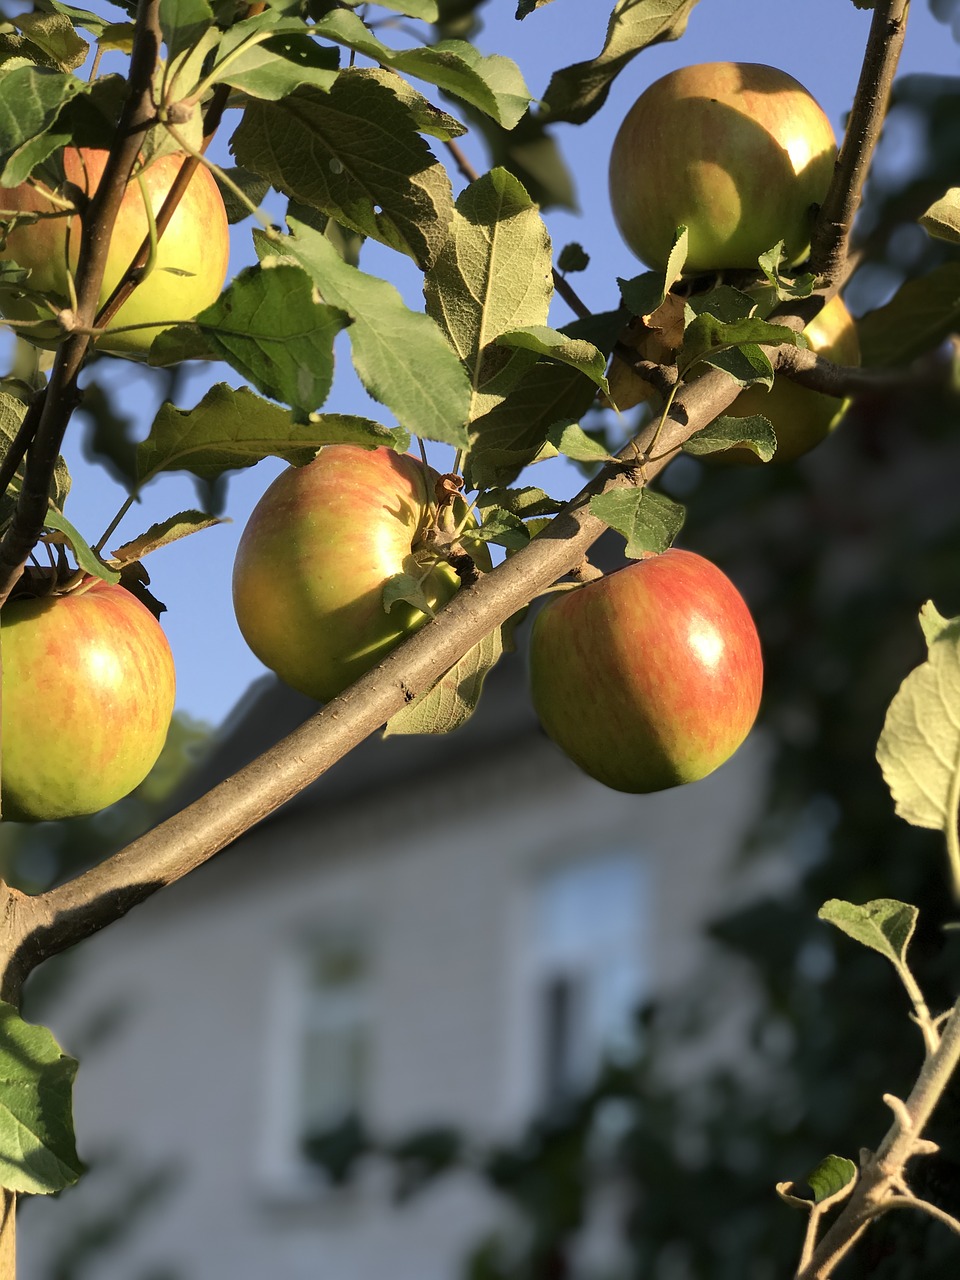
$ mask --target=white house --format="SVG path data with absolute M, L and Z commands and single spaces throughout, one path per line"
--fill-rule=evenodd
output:
M 481 1135 L 502 1135 L 591 1073 L 601 1052 L 628 1037 L 637 1000 L 685 981 L 705 961 L 701 925 L 731 900 L 732 859 L 756 793 L 762 753 L 753 741 L 712 777 L 687 788 L 642 798 L 613 793 L 583 775 L 542 735 L 528 703 L 522 658 L 511 655 L 493 672 L 476 716 L 451 737 L 371 739 L 302 795 L 186 880 L 156 896 L 76 951 L 61 997 L 44 1015 L 65 1049 L 82 1058 L 75 1094 L 78 1144 L 93 1169 L 74 1190 L 23 1206 L 19 1241 L 21 1280 L 68 1277 L 126 1280 L 454 1280 L 467 1245 L 503 1210 L 466 1175 L 457 1175 L 399 1209 L 375 1170 L 347 1190 L 335 1190 L 305 1155 L 303 1140 L 357 1110 L 378 1133 L 403 1134 L 423 1125 L 450 1122 Z M 196 785 L 197 791 L 229 773 L 312 711 L 314 706 L 266 677 L 246 694 Z M 87 1262 L 57 1271 L 64 1254 Z

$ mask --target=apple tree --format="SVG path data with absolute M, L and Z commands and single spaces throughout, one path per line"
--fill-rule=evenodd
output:
M 682 37 L 697 0 L 617 0 L 598 55 L 559 67 L 536 102 L 517 64 L 469 42 L 484 0 L 272 1 L 148 0 L 92 9 L 39 0 L 0 29 L 0 308 L 17 353 L 0 391 L 3 512 L 0 565 L 4 708 L 0 795 L 6 819 L 87 815 L 134 788 L 156 759 L 173 704 L 165 655 L 147 677 L 106 738 L 123 758 L 95 755 L 100 711 L 126 686 L 121 650 L 159 632 L 144 557 L 215 524 L 229 474 L 273 456 L 290 464 L 248 525 L 234 580 L 238 619 L 250 644 L 281 676 L 326 702 L 302 728 L 186 809 L 50 887 L 4 885 L 0 957 L 2 1081 L 0 1276 L 14 1276 L 15 1198 L 58 1191 L 81 1175 L 68 1112 L 75 1064 L 18 1012 L 24 982 L 36 969 L 209 859 L 384 725 L 395 733 L 449 733 L 469 716 L 523 609 L 544 592 L 562 593 L 541 615 L 571 684 L 611 688 L 609 741 L 582 743 L 548 679 L 534 682 L 544 727 L 592 774 L 640 792 L 701 776 L 735 750 L 755 716 L 760 664 L 753 624 L 731 582 L 698 554 L 669 551 L 682 527 L 710 557 L 791 571 L 777 530 L 799 457 L 821 443 L 841 417 L 890 423 L 905 404 L 942 408 L 952 396 L 959 200 L 948 179 L 860 209 L 907 25 L 907 0 L 854 1 L 872 12 L 860 79 L 838 154 L 818 106 L 790 76 L 752 63 L 706 63 L 660 81 L 643 95 L 615 144 L 610 194 L 625 236 L 645 261 L 631 278 L 611 283 L 611 308 L 591 315 L 568 278 L 588 261 L 579 245 L 554 253 L 541 210 L 563 194 L 554 126 L 583 124 L 603 109 L 612 83 L 648 46 Z M 936 1155 L 926 1130 L 960 1057 L 956 979 L 929 1004 L 907 956 L 918 909 L 894 897 L 899 879 L 850 878 L 858 906 L 837 898 L 845 884 L 822 871 L 821 917 L 893 964 L 922 1037 L 910 1077 L 889 1085 L 887 1134 L 855 1164 L 824 1139 L 804 1194 L 799 1163 L 780 1194 L 808 1217 L 797 1276 L 828 1277 L 876 1221 L 907 1207 L 958 1233 L 957 1211 L 916 1192 L 911 1159 Z M 924 605 L 916 672 L 881 670 L 890 709 L 878 754 L 897 809 L 911 825 L 943 832 L 953 893 L 960 894 L 960 623 Z M 71 481 L 59 453 L 84 406 L 97 420 L 98 449 L 128 491 L 106 529 L 78 530 L 65 514 Z M 935 258 L 855 327 L 840 298 L 866 263 L 884 258 L 893 225 L 921 224 Z M 829 701 L 810 662 L 805 685 L 779 683 L 822 637 L 793 635 L 797 600 L 780 581 L 757 596 L 761 644 L 773 652 L 775 709 L 806 688 Z M 102 369 L 114 357 L 159 371 L 169 394 L 141 442 L 118 437 Z M 115 547 L 114 534 L 145 486 L 179 470 L 194 476 L 205 510 L 177 511 Z M 672 644 L 624 645 L 624 583 L 644 580 L 641 607 L 681 613 Z M 328 410 L 340 333 L 371 406 L 365 416 Z M 184 407 L 178 370 L 195 359 L 228 365 L 240 388 L 221 381 Z M 585 555 L 607 527 L 622 535 L 631 566 L 604 580 Z M 560 457 L 590 477 L 570 502 L 538 482 L 537 464 Z M 370 244 L 395 254 L 397 282 L 418 271 L 423 306 L 365 267 Z M 250 227 L 253 251 L 224 283 L 228 222 Z M 797 534 L 828 561 L 849 531 L 822 532 L 808 509 Z M 775 778 L 814 788 L 784 732 Z M 637 779 L 608 768 L 627 743 L 653 760 Z M 685 513 L 669 478 L 679 458 L 698 475 Z M 479 172 L 458 141 L 469 130 L 483 138 L 492 166 Z M 693 628 L 694 600 L 719 579 L 720 606 Z M 901 629 L 926 597 L 897 592 Z M 517 18 L 534 25 L 545 0 L 519 0 Z M 554 293 L 574 317 L 557 329 L 548 322 Z M 617 690 L 643 688 L 620 726 Z M 590 645 L 572 619 L 591 610 Z M 695 566 L 684 597 L 675 566 Z M 90 604 L 120 600 L 106 622 Z M 934 122 L 944 93 L 920 105 Z M 53 617 L 57 636 L 48 642 L 37 621 Z M 696 682 L 718 671 L 718 697 Z M 944 892 L 928 925 L 942 927 Z

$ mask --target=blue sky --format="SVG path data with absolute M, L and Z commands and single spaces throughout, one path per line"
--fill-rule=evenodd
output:
M 617 302 L 616 277 L 633 275 L 639 269 L 614 229 L 606 193 L 606 169 L 610 143 L 624 113 L 647 84 L 675 67 L 702 61 L 731 60 L 767 62 L 779 66 L 801 80 L 820 102 L 839 133 L 854 90 L 871 14 L 844 0 L 700 0 L 682 40 L 648 49 L 620 76 L 603 111 L 583 128 L 562 126 L 558 134 L 577 183 L 581 214 L 549 213 L 546 219 L 556 246 L 578 239 L 591 255 L 591 267 L 574 282 L 591 309 L 604 310 Z M 264 668 L 247 650 L 234 621 L 229 581 L 236 544 L 249 511 L 282 464 L 268 461 L 231 479 L 228 509 L 232 522 L 151 555 L 148 562 L 155 593 L 169 606 L 163 622 L 177 657 L 180 709 L 213 722 L 220 721 Z M 478 44 L 484 52 L 506 53 L 519 63 L 535 96 L 545 89 L 552 68 L 592 56 L 601 48 L 609 5 L 599 1 L 557 0 L 517 23 L 514 0 L 492 0 Z M 76 482 L 66 512 L 93 542 L 123 499 L 122 491 L 83 461 L 75 434 L 64 449 Z M 914 4 L 900 71 L 957 75 L 960 47 L 923 4 Z M 118 531 L 115 546 L 169 513 L 197 504 L 190 479 L 171 474 L 153 483 Z M 362 265 L 393 280 L 416 306 L 419 277 L 412 265 L 377 246 L 368 246 Z M 140 379 L 130 379 L 130 366 L 117 360 L 108 371 L 123 409 L 148 427 L 153 411 Z M 327 410 L 384 415 L 364 397 L 350 373 L 334 386 Z M 211 380 L 240 381 L 229 371 L 200 370 L 179 400 L 181 408 L 196 403 Z M 254 260 L 246 227 L 235 233 L 231 272 Z M 554 491 L 571 494 L 580 486 L 579 474 L 555 475 Z M 558 300 L 552 319 L 560 325 L 572 317 Z M 346 373 L 349 362 L 345 347 L 338 347 L 339 368 Z M 482 152 L 466 139 L 478 167 L 483 167 Z

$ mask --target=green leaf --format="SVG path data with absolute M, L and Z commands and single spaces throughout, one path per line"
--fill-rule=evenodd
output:
M 916 826 L 951 832 L 955 830 L 960 792 L 960 618 L 946 621 L 930 613 L 928 605 L 923 623 L 928 645 L 928 659 L 907 676 L 889 707 L 876 753 L 898 814 Z
M 609 21 L 603 50 L 594 59 L 574 64 L 554 73 L 544 96 L 544 109 L 553 121 L 565 121 L 580 124 L 591 118 L 605 102 L 614 79 L 642 49 L 658 42 L 677 39 L 684 33 L 689 15 L 698 0 L 617 0 Z
M 858 1173 L 856 1164 L 847 1158 L 831 1155 L 821 1160 L 814 1170 L 807 1176 L 806 1180 L 814 1194 L 814 1203 L 821 1204 L 841 1195 L 856 1180 Z
M 681 279 L 688 252 L 689 233 L 686 226 L 679 226 L 676 231 L 675 239 L 666 264 L 664 276 L 664 294 L 670 291 L 676 282 Z
M 368 446 L 406 447 L 405 433 L 395 433 L 366 419 L 335 415 L 319 415 L 305 424 L 297 424 L 289 411 L 257 396 L 247 388 L 236 390 L 222 383 L 211 388 L 195 408 L 183 411 L 166 402 L 158 412 L 148 436 L 137 449 L 137 482 L 140 487 L 161 471 L 186 470 L 203 479 L 212 480 L 229 470 L 249 467 L 269 456 L 275 456 L 299 466 L 309 462 L 323 444 L 343 442 L 359 443 Z
M 225 83 L 255 98 L 277 100 L 295 91 L 299 86 L 306 85 L 325 91 L 330 89 L 338 74 L 339 58 L 337 50 L 319 44 L 311 37 L 299 19 L 279 19 L 275 12 L 268 11 L 237 23 L 221 38 L 211 78 L 211 83 Z M 254 39 L 266 31 L 272 32 L 266 39 Z
M 818 912 L 818 919 L 833 925 L 855 940 L 886 957 L 899 971 L 906 967 L 906 952 L 914 931 L 919 912 L 916 907 L 891 899 L 878 899 L 859 905 L 831 898 Z
M 501 402 L 470 424 L 471 447 L 465 470 L 468 487 L 484 489 L 511 483 L 525 466 L 534 461 L 544 448 L 550 428 L 557 422 L 568 423 L 582 415 L 593 403 L 596 393 L 595 385 L 576 370 L 564 365 L 551 362 L 540 362 L 532 367 Z M 555 451 L 550 447 L 549 456 L 555 456 Z
M 550 240 L 537 208 L 516 178 L 503 169 L 496 169 L 471 184 L 459 196 L 446 240 L 434 265 L 425 273 L 424 290 L 427 311 L 447 334 L 476 391 L 471 416 L 482 416 L 510 389 L 492 390 L 505 361 L 504 352 L 487 350 L 506 331 L 546 323 L 552 289 Z M 483 398 L 488 389 L 492 400 Z M 529 365 L 520 363 L 521 372 Z
M 214 19 L 212 10 L 207 0 L 159 0 L 159 23 L 163 39 L 170 59 L 195 45 L 212 25 Z
M 708 315 L 725 324 L 730 324 L 749 318 L 756 310 L 756 301 L 745 293 L 728 285 L 721 284 L 701 294 L 695 295 L 687 300 L 685 307 L 685 317 L 688 324 L 699 315 Z
M 399 13 L 431 23 L 437 23 L 439 19 L 439 8 L 437 0 L 376 0 L 380 6 Z
M 332 216 L 342 224 L 410 255 L 423 268 L 430 266 L 441 249 L 452 214 L 452 194 L 448 177 L 417 130 L 417 122 L 401 93 L 383 81 L 384 73 L 350 69 L 341 72 L 328 93 L 306 86 L 276 102 L 251 101 L 230 144 L 239 164 L 269 180 L 277 189 Z
M 227 522 L 223 519 L 198 510 L 188 510 L 176 514 L 154 524 L 143 534 L 125 543 L 113 552 L 112 561 L 121 565 L 140 560 L 149 553 L 199 531 Z
M 670 547 L 682 528 L 685 517 L 684 507 L 661 494 L 648 489 L 624 488 L 596 496 L 590 500 L 590 511 L 622 535 L 626 541 L 626 555 L 631 558 L 641 558 L 650 553 L 659 554 Z
M 120 575 L 115 569 L 110 568 L 92 548 L 75 527 L 58 511 L 49 509 L 44 520 L 44 528 L 49 529 L 61 535 L 69 543 L 80 569 L 109 583 L 118 583 Z
M 389 614 L 397 603 L 409 604 L 430 618 L 435 617 L 435 611 L 423 587 L 422 580 L 407 573 L 400 573 L 390 577 L 384 584 L 382 591 L 382 602 L 384 611 Z
M 612 460 L 610 453 L 604 445 L 586 434 L 576 422 L 559 422 L 552 425 L 547 436 L 548 441 L 562 454 L 576 461 L 586 463 L 604 463 Z
M 6 457 L 20 427 L 27 410 L 26 403 L 14 396 L 0 390 L 0 457 Z M 61 510 L 71 487 L 70 475 L 62 455 L 58 460 L 53 474 L 49 496 L 51 502 L 56 509 Z M 0 497 L 0 525 L 5 524 L 12 516 L 16 499 L 22 487 L 24 462 L 21 462 L 5 494 Z
M 765 462 L 769 462 L 776 452 L 777 440 L 772 424 L 761 414 L 742 417 L 731 415 L 722 415 L 690 437 L 683 446 L 683 451 L 697 457 L 725 451 L 732 448 L 747 448 Z
M 238 166 L 223 170 L 226 177 L 242 190 L 250 201 L 256 206 L 261 205 L 270 188 L 270 182 Z M 219 175 L 213 175 L 217 180 L 227 213 L 228 223 L 233 224 L 243 221 L 250 216 L 250 208 L 240 200 L 232 189 L 219 181 Z
M 945 262 L 924 276 L 907 280 L 887 304 L 869 313 L 857 322 L 863 365 L 868 366 L 902 365 L 935 348 L 960 327 L 960 262 Z
M 263 393 L 306 415 L 324 403 L 333 380 L 333 342 L 336 334 L 350 322 L 343 310 L 315 300 L 313 281 L 301 267 L 275 260 L 239 272 L 219 299 L 190 322 L 160 334 L 151 351 L 151 363 L 169 363 L 196 355 L 196 333 L 198 329 L 214 357 L 225 361 Z
M 471 650 L 429 691 L 412 701 L 407 707 L 390 718 L 384 730 L 384 736 L 400 734 L 445 734 L 459 727 L 471 716 L 478 703 L 485 677 L 502 655 L 504 648 L 502 628 L 497 628 Z
M 651 315 L 662 305 L 666 295 L 663 272 L 649 271 L 628 280 L 618 278 L 618 284 L 624 305 L 632 315 L 643 318 Z
M 955 244 L 960 242 L 960 188 L 952 187 L 923 214 L 918 220 L 931 236 Z
M 505 510 L 523 519 L 555 514 L 561 510 L 564 504 L 548 495 L 544 490 L 533 486 L 527 486 L 520 488 L 493 488 L 477 497 L 477 507 L 481 514 L 482 520 L 486 521 L 486 511 L 497 508 Z
M 784 243 L 781 241 L 771 250 L 759 256 L 759 266 L 775 289 L 775 294 L 778 301 L 805 298 L 811 294 L 816 282 L 816 277 L 809 272 L 793 279 L 785 279 L 781 274 L 781 266 L 790 269 L 790 263 L 784 259 Z
M 464 531 L 463 543 L 478 542 L 492 542 L 509 550 L 520 550 L 530 542 L 531 534 L 527 527 L 519 517 L 509 511 L 495 507 L 484 507 L 483 524 L 478 528 Z
M 0 1185 L 19 1194 L 52 1194 L 76 1182 L 84 1168 L 77 1155 L 72 1120 L 72 1088 L 77 1068 L 77 1061 L 63 1054 L 49 1030 L 23 1021 L 13 1006 L 0 1002 Z
M 25 180 L 37 166 L 68 139 L 52 130 L 61 110 L 74 96 L 86 91 L 87 86 L 73 75 L 41 67 L 26 66 L 0 72 L 0 186 L 15 187 Z
M 465 424 L 470 410 L 471 388 L 465 369 L 431 317 L 408 309 L 393 284 L 363 273 L 343 261 L 327 237 L 304 224 L 290 218 L 292 236 L 283 239 L 280 250 L 292 256 L 307 271 L 323 298 L 351 318 L 347 332 L 357 373 L 370 396 L 389 407 L 404 428 L 425 438 L 463 447 L 469 443 Z M 258 248 L 276 251 L 277 247 L 258 233 Z
M 758 318 L 746 318 L 725 322 L 708 313 L 702 313 L 694 318 L 685 328 L 683 345 L 678 360 L 682 369 L 688 369 L 701 360 L 725 369 L 743 383 L 758 381 L 772 383 L 773 371 L 768 358 L 760 351 L 759 344 L 800 346 L 800 335 L 785 326 L 770 323 Z M 730 348 L 739 348 L 741 357 L 748 362 L 746 376 L 735 371 L 737 366 L 729 367 L 722 359 Z
M 593 381 L 605 393 L 608 389 L 605 373 L 607 357 L 591 343 L 572 338 L 545 325 L 532 325 L 522 328 L 512 329 L 496 337 L 497 344 L 508 348 L 525 350 L 568 365 L 578 370 Z
M 444 91 L 469 103 L 507 129 L 514 127 L 525 112 L 531 100 L 521 72 L 514 62 L 499 55 L 484 56 L 470 44 L 461 40 L 442 40 L 432 45 L 397 51 L 383 44 L 355 14 L 345 9 L 335 9 L 318 21 L 313 29 L 318 35 L 347 46 L 381 64 L 436 85 Z
M 95 35 L 99 35 L 109 23 L 105 18 L 90 11 L 70 5 L 59 0 L 36 0 L 35 9 L 58 13 L 68 18 L 73 25 L 82 27 Z
M 65 71 L 74 71 L 83 64 L 89 51 L 89 44 L 77 35 L 73 24 L 66 15 L 57 13 L 41 13 L 36 11 L 21 14 L 13 20 L 15 24 L 34 45 Z

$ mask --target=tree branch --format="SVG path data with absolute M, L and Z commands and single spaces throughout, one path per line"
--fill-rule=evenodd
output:
M 905 33 L 909 0 L 877 0 L 859 80 L 833 179 L 814 226 L 810 268 L 829 286 L 844 277 L 850 231 L 876 144 L 879 138 Z
M 825 1234 L 809 1260 L 797 1273 L 796 1280 L 827 1280 L 866 1229 L 872 1219 L 891 1209 L 908 1206 L 926 1210 L 927 1203 L 903 1194 L 906 1164 L 911 1157 L 923 1151 L 922 1133 L 960 1061 L 960 1003 L 959 999 L 947 1019 L 937 1051 L 927 1057 L 908 1099 L 894 1108 L 894 1122 L 875 1154 L 869 1156 L 863 1165 L 859 1180 L 847 1204 Z
M 99 185 L 83 217 L 77 276 L 77 306 L 75 321 L 79 329 L 90 329 L 94 321 L 114 223 L 145 133 L 153 121 L 152 81 L 160 50 L 159 0 L 140 0 L 128 80 L 128 91 L 118 130 L 117 143 L 110 153 Z M 22 427 L 23 439 L 29 439 L 23 483 L 14 516 L 0 543 L 0 606 L 6 600 L 43 528 L 51 481 L 68 421 L 79 400 L 77 380 L 91 340 L 86 332 L 73 332 L 67 337 L 57 354 L 46 391 L 30 405 Z
M 48 892 L 32 898 L 7 888 L 7 927 L 2 933 L 3 999 L 15 1001 L 24 978 L 46 957 L 63 951 L 126 913 L 130 908 L 197 867 L 312 782 L 417 695 L 430 689 L 454 663 L 501 623 L 582 562 L 586 551 L 607 527 L 588 510 L 593 495 L 644 482 L 635 463 L 657 429 L 653 423 L 620 453 L 621 463 L 606 467 L 529 546 L 470 586 L 462 588 L 434 620 L 403 643 L 380 664 L 276 746 L 178 814 L 94 868 Z M 740 391 L 735 381 L 715 369 L 681 391 L 658 438 L 656 458 L 644 463 L 645 479 L 650 480 L 672 460 L 684 441 L 728 406 Z

